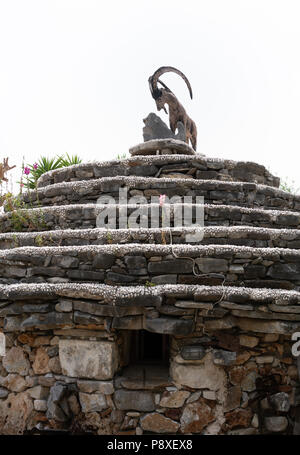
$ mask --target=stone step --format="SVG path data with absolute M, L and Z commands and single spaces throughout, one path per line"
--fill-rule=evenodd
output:
M 189 235 L 199 231 L 195 228 L 191 227 L 173 228 L 168 229 L 154 228 L 128 229 L 113 229 L 109 230 L 96 228 L 92 229 L 75 229 L 57 230 L 34 232 L 21 232 L 0 234 L 0 250 L 21 247 L 34 246 L 38 247 L 47 246 L 57 246 L 127 244 L 135 243 L 150 244 L 170 244 L 172 239 L 172 244 L 184 244 L 189 243 L 203 245 L 231 245 L 264 248 L 274 247 L 283 248 L 300 249 L 300 230 L 294 229 L 279 229 L 263 228 L 247 226 L 214 226 L 203 228 L 203 236 L 202 240 L 197 241 L 194 237 L 190 239 Z
M 128 176 L 155 177 L 170 177 L 182 176 L 182 178 L 189 178 L 205 180 L 212 180 L 249 182 L 268 185 L 274 187 L 279 187 L 279 178 L 274 176 L 268 172 L 264 166 L 251 162 L 236 161 L 205 157 L 185 155 L 170 155 L 166 156 L 150 156 L 132 157 L 127 159 L 110 161 L 85 163 L 51 171 L 42 175 L 38 181 L 38 187 L 43 187 L 62 182 L 90 180 L 105 177 Z
M 85 181 L 73 182 L 64 182 L 33 190 L 23 194 L 22 199 L 29 207 L 34 206 L 64 205 L 78 203 L 96 203 L 100 197 L 109 198 L 110 204 L 118 204 L 121 196 L 125 202 L 130 203 L 130 198 L 135 196 L 144 198 L 144 203 L 152 202 L 157 203 L 160 195 L 166 195 L 170 199 L 175 196 L 179 197 L 179 201 L 185 196 L 192 199 L 184 201 L 190 203 L 200 203 L 196 196 L 203 197 L 206 204 L 216 204 L 235 205 L 243 207 L 262 207 L 266 209 L 277 209 L 293 211 L 300 210 L 300 195 L 293 195 L 280 189 L 253 183 L 231 182 L 225 182 L 214 180 L 207 180 L 160 178 L 130 177 L 122 176 Z M 123 188 L 123 192 L 120 196 L 120 188 Z M 102 199 L 103 204 L 109 201 Z
M 20 284 L 9 286 L 0 285 L 0 323 L 6 332 L 23 332 L 27 330 L 56 330 L 55 334 L 78 338 L 81 334 L 86 337 L 90 335 L 94 339 L 112 336 L 116 328 L 135 330 L 143 328 L 154 332 L 172 334 L 179 336 L 190 330 L 200 331 L 204 328 L 206 332 L 219 330 L 238 329 L 242 335 L 244 330 L 256 333 L 288 335 L 300 330 L 300 292 L 289 291 L 213 286 L 169 285 L 146 288 L 144 286 L 116 288 L 112 294 L 110 286 L 86 283 L 69 283 L 65 284 Z M 240 335 L 227 335 L 232 338 L 231 343 L 239 344 Z
M 117 244 L 113 245 L 99 245 L 47 247 L 26 247 L 4 250 L 0 250 L 0 282 L 4 284 L 27 283 L 88 282 L 104 283 L 113 286 L 137 285 L 142 284 L 146 287 L 162 284 L 199 284 L 233 286 L 244 286 L 256 288 L 300 289 L 300 251 L 293 249 L 271 248 L 257 248 L 241 246 L 223 245 L 166 245 L 132 244 L 126 245 Z
M 97 218 L 107 207 L 107 205 L 85 204 L 72 204 L 68 205 L 58 205 L 40 208 L 28 209 L 21 209 L 14 212 L 7 212 L 0 215 L 0 232 L 31 232 L 64 229 L 92 229 L 96 227 L 97 222 Z M 260 208 L 250 208 L 231 205 L 224 205 L 204 204 L 204 226 L 245 226 L 281 229 L 300 229 L 300 213 L 277 210 L 267 210 Z M 152 209 L 158 208 L 159 204 L 147 205 L 139 205 L 144 214 L 148 214 L 148 220 Z M 137 210 L 137 205 L 127 205 L 128 216 Z M 119 210 L 120 206 L 116 206 L 116 227 L 119 228 Z M 171 211 L 170 226 L 174 227 L 172 206 L 170 206 Z M 203 206 L 194 204 L 192 207 L 193 213 Z M 182 206 L 188 209 L 191 205 L 187 204 Z M 124 215 L 124 206 L 122 206 L 123 213 Z M 148 224 L 150 227 L 150 220 Z

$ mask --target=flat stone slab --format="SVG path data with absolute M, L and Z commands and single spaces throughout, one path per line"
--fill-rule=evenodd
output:
M 196 155 L 196 152 L 186 143 L 182 141 L 168 138 L 169 139 L 157 139 L 148 141 L 137 145 L 130 148 L 129 152 L 132 156 L 141 155 L 155 155 L 164 154 L 166 155 L 175 154 Z
M 172 384 L 169 375 L 169 368 L 162 365 L 134 365 L 128 367 L 123 371 L 122 375 L 117 380 L 120 385 L 125 388 L 131 390 L 154 390 L 154 389 L 166 387 Z
M 59 340 L 59 356 L 63 374 L 72 377 L 96 379 L 105 380 L 113 378 L 118 366 L 118 352 L 115 343 L 106 341 L 98 341 L 74 340 Z
M 148 412 L 154 411 L 155 409 L 154 395 L 150 392 L 144 391 L 117 390 L 114 395 L 114 401 L 117 409 L 124 410 L 128 411 L 128 410 Z

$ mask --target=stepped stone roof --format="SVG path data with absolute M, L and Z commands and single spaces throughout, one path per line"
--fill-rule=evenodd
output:
M 180 308 L 198 308 L 211 302 L 210 310 L 221 319 L 225 309 L 230 315 L 232 327 L 244 318 L 265 322 L 270 320 L 299 325 L 300 279 L 300 198 L 278 188 L 280 181 L 262 166 L 255 163 L 210 158 L 192 153 L 188 146 L 170 140 L 157 144 L 147 143 L 138 145 L 130 150 L 132 156 L 128 159 L 80 164 L 46 173 L 39 180 L 37 190 L 24 194 L 23 199 L 28 206 L 18 212 L 27 215 L 27 219 L 16 231 L 13 214 L 8 211 L 0 215 L 0 311 L 6 311 L 13 301 L 32 299 L 57 299 L 62 297 L 98 301 L 114 305 L 136 305 L 139 297 L 148 296 L 151 305 L 165 304 L 163 299 L 172 296 L 182 300 Z M 185 235 L 197 231 L 198 227 L 133 229 L 97 229 L 96 216 L 107 206 L 96 203 L 97 198 L 103 194 L 116 197 L 119 187 L 126 187 L 134 194 L 144 195 L 148 201 L 151 195 L 172 194 L 177 190 L 180 196 L 204 196 L 204 203 L 199 205 L 195 199 L 190 206 L 194 208 L 204 207 L 204 219 L 203 240 L 194 244 L 186 242 Z M 27 220 L 39 215 L 43 218 L 40 228 L 31 225 Z M 136 209 L 137 205 L 128 205 L 128 211 Z M 121 207 L 116 199 L 117 214 Z M 281 331 L 283 326 L 279 325 L 276 330 Z M 267 330 L 265 325 L 258 330 Z M 268 305 L 266 310 L 260 304 Z

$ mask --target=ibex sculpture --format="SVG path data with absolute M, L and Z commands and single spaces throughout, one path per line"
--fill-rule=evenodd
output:
M 156 103 L 157 109 L 159 110 L 163 109 L 167 113 L 165 106 L 166 103 L 169 107 L 169 122 L 172 132 L 175 133 L 178 122 L 182 122 L 185 129 L 186 138 L 185 143 L 190 141 L 195 151 L 196 150 L 197 142 L 197 130 L 195 122 L 188 116 L 184 108 L 173 93 L 159 78 L 161 75 L 167 72 L 174 72 L 182 77 L 186 83 L 191 97 L 192 99 L 192 91 L 190 83 L 184 74 L 176 68 L 169 66 L 161 67 L 148 79 L 151 93 Z M 157 83 L 160 83 L 163 88 L 158 88 Z
M 3 158 L 3 163 L 0 163 L 0 182 L 3 181 L 8 182 L 8 180 L 5 176 L 6 173 L 12 169 L 16 167 L 17 166 L 12 166 L 11 168 L 8 164 L 8 158 Z

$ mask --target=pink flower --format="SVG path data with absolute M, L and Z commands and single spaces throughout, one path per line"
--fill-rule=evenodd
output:
M 20 183 L 20 187 L 23 188 L 24 187 L 24 183 Z
M 33 168 L 36 170 L 38 167 L 38 163 L 34 163 Z
M 30 173 L 30 168 L 26 166 L 24 169 L 24 174 L 29 175 Z
M 165 202 L 165 199 L 166 195 L 160 195 L 159 198 L 159 202 L 160 206 L 163 206 Z

